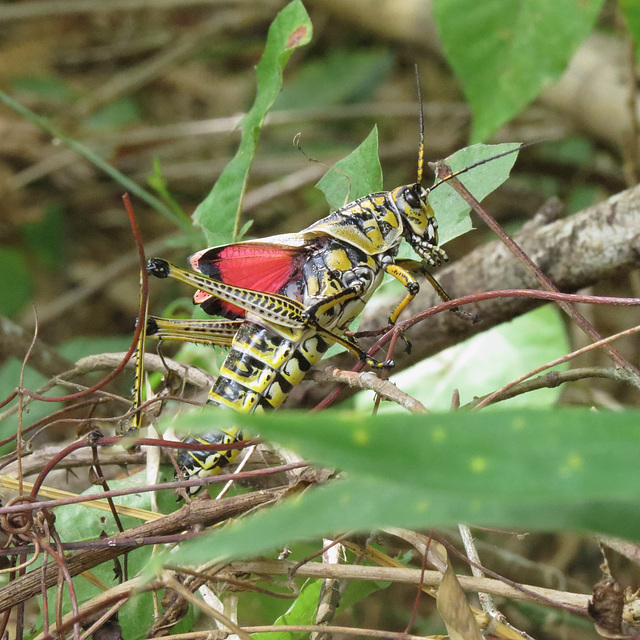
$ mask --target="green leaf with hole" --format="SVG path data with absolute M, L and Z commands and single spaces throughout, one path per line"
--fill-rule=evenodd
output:
M 539 95 L 542 90 L 558 79 L 575 51 L 592 29 L 604 0 L 440 0 L 435 0 L 433 12 L 445 54 L 460 81 L 473 113 L 472 141 L 486 140 L 503 124 L 515 116 Z
M 459 412 L 443 414 L 366 416 L 354 413 L 235 415 L 214 411 L 217 427 L 235 421 L 309 459 L 344 472 L 344 478 L 238 522 L 198 540 L 185 543 L 178 554 L 181 561 L 193 562 L 258 554 L 296 539 L 325 536 L 352 530 L 365 531 L 394 525 L 412 528 L 448 526 L 461 522 L 484 526 L 547 530 L 585 530 L 626 537 L 637 536 L 640 518 L 637 508 L 640 489 L 635 481 L 640 450 L 640 414 L 636 412 L 596 413 L 583 410 L 523 411 Z M 181 418 L 180 429 L 190 431 L 211 429 L 211 410 Z
M 519 143 L 504 143 L 493 145 L 477 144 L 460 150 L 442 161 L 454 172 L 466 170 L 457 177 L 472 195 L 479 201 L 495 190 L 507 180 L 518 155 Z M 439 224 L 440 243 L 443 244 L 473 229 L 469 213 L 471 208 L 453 188 L 446 182 L 439 184 L 436 182 L 428 199 L 436 214 Z M 475 167 L 467 169 L 476 163 L 482 163 Z
M 347 157 L 337 162 L 315 186 L 324 193 L 332 211 L 339 209 L 349 202 L 366 195 L 377 192 L 382 190 L 382 171 L 378 155 L 378 132 L 375 125 L 371 132 L 363 142 Z
M 240 226 L 240 217 L 242 200 L 264 119 L 272 106 L 280 91 L 283 77 L 283 69 L 294 50 L 310 41 L 312 30 L 311 22 L 300 0 L 294 0 L 279 13 L 270 27 L 264 53 L 257 67 L 257 94 L 253 105 L 241 122 L 242 135 L 239 148 L 235 156 L 227 166 L 206 199 L 200 204 L 194 213 L 194 221 L 203 228 L 209 244 L 216 245 L 231 241 L 237 238 Z

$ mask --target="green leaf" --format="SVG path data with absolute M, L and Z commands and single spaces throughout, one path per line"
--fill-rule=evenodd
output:
M 33 298 L 33 282 L 27 266 L 27 262 L 24 257 L 19 251 L 6 247 L 0 247 L 0 282 L 0 315 L 12 316 Z
M 347 157 L 337 162 L 315 186 L 324 193 L 332 211 L 337 210 L 349 202 L 366 195 L 377 192 L 382 190 L 382 171 L 378 155 L 378 133 L 376 125 L 371 132 L 363 142 Z
M 110 536 L 119 532 L 112 514 L 107 512 L 90 508 L 81 504 L 63 506 L 56 509 L 56 528 L 64 541 L 99 540 L 103 532 Z M 151 593 L 137 595 L 126 604 L 120 618 L 124 637 L 132 639 L 144 638 L 145 632 L 153 622 L 153 599 Z M 153 546 L 142 546 L 127 554 L 129 577 L 137 575 L 147 567 L 154 553 Z M 151 509 L 151 493 L 142 493 L 113 498 L 117 504 L 144 509 Z M 78 600 L 80 604 L 102 592 L 79 575 L 73 580 Z M 142 485 L 147 482 L 146 470 L 137 474 L 118 480 L 109 480 L 109 489 L 123 489 Z M 101 564 L 91 570 L 93 574 L 109 586 L 116 586 L 117 580 L 113 562 Z M 162 491 L 157 494 L 160 507 L 165 513 L 175 509 L 175 496 L 169 491 Z M 139 519 L 121 515 L 122 524 L 125 530 L 141 524 Z M 168 470 L 162 472 L 159 482 L 172 480 L 172 473 Z M 54 615 L 55 592 L 50 589 L 50 614 Z M 83 494 L 98 494 L 102 492 L 102 487 L 92 487 Z M 66 613 L 71 609 L 67 594 L 65 590 L 64 609 Z
M 62 263 L 63 257 L 64 216 L 61 206 L 57 204 L 50 204 L 45 207 L 42 219 L 36 222 L 24 223 L 21 227 L 21 231 L 29 252 L 33 252 L 46 268 L 52 270 L 59 269 Z
M 141 119 L 141 113 L 137 102 L 130 97 L 121 97 L 109 103 L 93 114 L 84 122 L 89 129 L 119 129 L 125 126 L 139 122 Z
M 52 75 L 28 75 L 17 77 L 11 80 L 11 87 L 13 91 L 24 93 L 30 93 L 38 98 L 51 101 L 56 101 L 64 103 L 71 103 L 75 97 L 73 89 L 59 78 Z
M 431 411 L 448 411 L 454 390 L 459 390 L 462 405 L 487 394 L 529 371 L 567 353 L 569 346 L 562 315 L 550 304 L 473 337 L 415 365 L 391 378 L 392 382 L 413 397 L 419 400 Z M 562 388 L 545 388 L 524 394 L 491 406 L 496 409 L 514 406 L 535 408 L 552 407 L 558 399 Z M 356 408 L 366 411 L 371 406 L 372 392 L 367 391 L 358 393 L 355 398 Z M 386 413 L 398 412 L 398 406 L 392 403 L 383 403 L 378 411 Z
M 354 49 L 332 49 L 323 58 L 306 63 L 291 83 L 286 86 L 276 100 L 274 108 L 279 110 L 311 108 L 315 109 L 331 105 L 365 101 L 372 97 L 373 93 L 383 84 L 394 62 L 394 56 L 390 51 L 375 49 L 368 50 Z
M 480 201 L 506 181 L 518 155 L 519 143 L 505 143 L 493 145 L 476 144 L 460 150 L 442 161 L 456 173 L 478 162 L 482 164 L 461 174 L 458 178 L 476 199 Z M 473 228 L 469 217 L 470 207 L 447 183 L 435 183 L 429 198 L 439 223 L 440 244 L 444 244 L 452 239 L 469 231 Z
M 316 462 L 346 471 L 346 478 L 233 524 L 206 537 L 185 543 L 173 559 L 192 563 L 259 553 L 299 538 L 331 535 L 341 531 L 374 529 L 387 526 L 436 527 L 465 522 L 484 526 L 553 530 L 587 530 L 627 537 L 636 536 L 640 521 L 637 505 L 640 489 L 631 479 L 636 477 L 640 443 L 640 415 L 636 412 L 598 413 L 583 410 L 506 412 L 458 412 L 445 414 L 372 416 L 331 412 L 315 415 L 290 413 L 228 416 L 223 410 L 215 412 L 220 424 L 233 420 Z M 210 411 L 187 417 L 181 428 L 205 430 L 212 424 Z
M 310 625 L 315 624 L 315 620 L 322 583 L 322 580 L 307 580 L 302 587 L 298 596 L 286 612 L 275 621 L 274 625 Z M 301 640 L 308 634 L 285 632 L 270 632 L 268 633 L 257 633 L 252 636 L 257 640 Z
M 574 52 L 591 31 L 604 0 L 482 0 L 436 0 L 432 9 L 446 57 L 460 80 L 474 116 L 472 141 L 486 140 L 502 125 L 517 114 L 562 74 Z
M 640 4 L 635 0 L 619 0 L 618 5 L 626 20 L 628 30 L 632 37 L 636 51 L 636 60 L 640 63 Z
M 257 94 L 253 105 L 241 123 L 242 136 L 239 148 L 235 156 L 227 166 L 206 199 L 200 204 L 194 213 L 194 221 L 204 229 L 209 244 L 216 245 L 234 240 L 238 235 L 242 200 L 263 122 L 279 93 L 282 84 L 283 70 L 294 49 L 309 43 L 313 27 L 300 0 L 294 0 L 279 13 L 270 27 L 264 53 L 257 67 Z
M 174 213 L 178 217 L 187 220 L 188 218 L 184 211 L 177 201 L 174 199 L 169 190 L 162 174 L 161 167 L 159 159 L 154 157 L 153 162 L 153 174 L 147 178 L 148 185 L 156 191 L 167 205 Z

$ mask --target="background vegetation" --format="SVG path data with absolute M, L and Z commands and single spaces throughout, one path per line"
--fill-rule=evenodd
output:
M 130 190 L 148 255 L 161 255 L 181 265 L 193 250 L 230 240 L 235 229 L 256 237 L 299 230 L 328 213 L 326 200 L 313 186 L 328 168 L 306 160 L 290 142 L 300 130 L 305 153 L 329 165 L 353 151 L 377 124 L 385 188 L 415 179 L 418 116 L 413 65 L 419 67 L 425 102 L 427 158 L 439 159 L 470 142 L 538 142 L 521 154 L 512 178 L 486 201 L 486 206 L 562 290 L 621 297 L 637 296 L 638 189 L 637 31 L 640 21 L 633 3 L 445 0 L 421 3 L 315 0 L 304 3 L 311 20 L 296 49 L 277 53 L 276 65 L 286 63 L 283 91 L 272 76 L 265 77 L 256 102 L 256 66 L 264 51 L 268 28 L 285 2 L 148 1 L 29 1 L 0 4 L 0 77 L 5 107 L 0 107 L 0 386 L 3 398 L 20 384 L 22 363 L 34 333 L 34 301 L 39 335 L 24 374 L 24 387 L 38 389 L 85 357 L 80 385 L 91 385 L 95 370 L 113 371 L 117 360 L 91 356 L 128 348 L 138 307 L 138 261 L 121 194 Z M 588 595 L 602 575 L 600 543 L 605 542 L 613 576 L 603 582 L 613 620 L 595 619 L 606 630 L 634 638 L 632 602 L 619 629 L 621 597 L 614 584 L 636 588 L 638 547 L 611 535 L 637 540 L 638 366 L 638 340 L 632 334 L 617 342 L 618 360 L 600 348 L 571 361 L 572 369 L 525 385 L 503 412 L 414 415 L 387 402 L 372 420 L 372 392 L 343 391 L 344 414 L 282 415 L 246 425 L 310 459 L 349 472 L 349 478 L 182 547 L 172 563 L 251 558 L 305 537 L 291 548 L 295 560 L 322 549 L 322 535 L 386 528 L 376 546 L 415 571 L 426 554 L 438 577 L 447 563 L 442 548 L 426 550 L 428 538 L 389 527 L 431 529 L 462 549 L 455 526 L 459 521 L 538 532 L 525 536 L 475 530 L 482 563 L 513 581 L 554 589 L 549 602 L 502 592 L 494 584 L 474 583 L 464 588 L 500 594 L 499 607 L 510 623 L 537 638 L 592 638 L 598 633 L 585 611 Z M 448 411 L 458 393 L 463 406 L 538 367 L 590 342 L 574 322 L 549 305 L 530 313 L 532 301 L 509 299 L 474 304 L 483 324 L 469 325 L 444 312 L 411 329 L 412 354 L 396 353 L 398 387 L 431 411 Z M 351 580 L 333 624 L 420 634 L 454 633 L 464 623 L 446 609 L 464 610 L 459 594 L 414 605 L 417 588 L 407 572 L 408 585 Z M 73 438 L 97 426 L 108 433 L 126 405 L 100 401 L 87 407 L 33 402 L 24 414 L 15 407 L 0 416 L 0 436 L 9 438 L 18 426 L 38 425 L 22 472 L 35 474 Z M 516 260 L 503 256 L 491 232 L 476 218 L 477 230 L 446 245 L 453 264 L 437 276 L 452 296 L 536 286 Z M 224 574 L 222 598 L 243 624 L 271 624 L 291 603 L 238 582 L 252 567 L 239 565 Z M 171 593 L 183 605 L 188 599 L 170 571 L 163 571 L 153 587 L 167 598 L 155 604 L 150 593 L 128 597 L 119 621 L 125 638 L 161 635 L 153 616 L 168 612 Z M 62 542 L 93 541 L 88 556 L 108 550 L 97 538 L 119 531 L 111 515 L 76 506 L 57 507 L 55 527 Z M 250 154 L 271 99 L 276 100 L 263 128 L 238 221 L 234 218 L 245 169 L 228 172 L 211 196 L 211 188 L 238 149 L 240 113 L 253 114 L 242 124 L 244 151 Z M 634 307 L 581 306 L 580 310 L 605 337 L 635 327 Z M 75 595 L 64 602 L 91 603 L 114 584 L 113 556 L 101 556 L 92 580 L 74 578 Z M 152 309 L 158 313 L 191 313 L 190 291 L 165 283 L 152 288 Z M 65 463 L 79 470 L 50 473 L 45 484 L 79 492 L 87 486 L 91 452 Z M 241 491 L 225 515 L 197 511 L 200 523 L 211 524 L 281 496 L 260 484 L 263 493 Z M 288 622 L 314 623 L 321 584 L 317 574 L 294 599 Z M 308 409 L 327 396 L 336 375 L 319 376 L 298 388 L 287 406 Z M 381 327 L 399 293 L 387 285 L 368 306 L 360 329 Z M 12 633 L 43 631 L 42 602 L 22 596 L 29 606 L 11 619 Z M 148 545 L 134 551 L 120 570 L 130 580 L 154 559 L 156 567 L 170 561 Z M 218 350 L 184 347 L 177 357 L 214 375 Z M 149 494 L 127 498 L 131 506 L 168 513 L 177 507 L 167 490 L 152 504 Z M 100 450 L 103 463 L 128 461 L 128 472 L 139 471 L 144 456 Z M 191 610 L 172 633 L 211 626 L 210 619 Z M 171 424 L 178 429 L 208 428 L 210 417 L 182 416 Z M 156 480 L 144 472 L 109 484 L 111 488 L 138 487 Z M 21 601 L 13 584 L 0 588 L 3 609 Z M 410 308 L 414 314 L 436 304 L 427 290 Z M 107 390 L 127 398 L 131 381 L 126 375 Z M 354 360 L 342 353 L 328 362 L 332 368 L 351 369 Z M 594 412 L 559 411 L 557 405 L 580 405 Z M 501 626 L 488 635 L 523 637 Z M 3 470 L 5 487 L 17 468 L 14 462 Z M 144 536 L 178 534 L 168 525 Z M 121 523 L 124 530 L 140 525 L 132 514 Z M 55 619 L 56 590 L 51 590 L 50 619 Z M 47 416 L 64 408 L 65 422 Z M 200 585 L 178 572 L 193 592 Z M 106 475 L 122 475 L 124 467 L 115 465 Z M 326 567 L 320 578 L 342 577 Z M 294 20 L 307 24 L 300 4 Z M 190 224 L 195 210 L 203 229 Z M 470 571 L 456 559 L 458 573 Z

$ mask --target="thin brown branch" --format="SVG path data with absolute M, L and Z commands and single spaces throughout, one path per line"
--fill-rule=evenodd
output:
M 314 380 L 320 383 L 325 383 L 329 382 L 346 384 L 351 387 L 357 389 L 373 391 L 384 399 L 393 402 L 414 413 L 426 413 L 427 409 L 416 399 L 402 391 L 391 382 L 387 380 L 381 380 L 374 372 L 365 372 L 361 373 L 350 371 L 345 371 L 330 367 L 321 371 L 313 372 L 312 376 Z
M 297 575 L 302 577 L 343 579 L 348 580 L 386 581 L 414 585 L 439 586 L 443 574 L 438 571 L 423 571 L 419 569 L 396 568 L 350 565 L 330 565 L 317 562 L 305 564 L 297 570 Z M 512 599 L 524 601 L 533 600 L 530 595 L 498 580 L 487 578 L 482 579 L 460 575 L 458 578 L 463 589 L 474 592 L 481 591 Z M 221 574 L 252 573 L 260 576 L 287 575 L 295 563 L 289 561 L 270 560 L 233 562 Z M 590 595 L 566 592 L 529 585 L 523 585 L 528 591 L 551 601 L 558 607 L 566 606 L 579 609 L 586 612 Z
M 187 365 L 166 357 L 161 358 L 154 354 L 145 354 L 144 359 L 145 371 L 152 372 L 167 373 L 167 369 L 185 382 L 200 389 L 209 389 L 215 381 L 215 377 L 199 368 L 191 365 Z M 78 360 L 74 366 L 58 376 L 59 379 L 69 380 L 93 371 L 109 370 L 115 367 L 124 357 L 125 353 L 119 352 L 92 355 Z M 128 361 L 124 368 L 131 369 L 135 368 L 134 362 Z
M 634 378 L 630 378 L 626 372 L 618 369 L 598 367 L 584 367 L 563 371 L 552 371 L 523 382 L 510 383 L 509 388 L 503 387 L 497 392 L 491 394 L 492 398 L 488 401 L 489 395 L 476 399 L 465 407 L 474 407 L 481 401 L 486 404 L 509 399 L 532 391 L 544 388 L 555 388 L 562 384 L 592 378 L 607 379 L 631 385 L 638 388 Z
M 503 392 L 508 391 L 519 383 L 534 375 L 554 366 L 567 362 L 568 360 L 590 351 L 603 344 L 607 344 L 621 338 L 640 331 L 640 325 L 633 328 L 619 333 L 586 346 L 562 357 L 550 362 L 527 373 L 485 397 L 482 401 L 477 404 L 475 408 L 478 409 L 495 401 Z M 624 369 L 621 373 L 620 378 L 638 388 L 639 382 L 636 376 L 631 373 L 628 369 Z

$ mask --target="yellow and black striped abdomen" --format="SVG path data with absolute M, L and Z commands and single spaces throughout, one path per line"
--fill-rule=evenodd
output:
M 292 389 L 300 383 L 311 367 L 319 361 L 330 346 L 328 342 L 311 330 L 298 331 L 295 340 L 279 335 L 277 331 L 247 320 L 241 327 L 233 339 L 231 350 L 223 364 L 216 382 L 209 393 L 209 402 L 224 407 L 243 413 L 249 413 L 267 408 L 277 408 L 284 402 Z M 183 450 L 178 456 L 178 463 L 186 477 L 216 475 L 237 459 L 239 452 L 238 448 L 211 452 Z M 245 437 L 239 427 L 233 427 L 212 431 L 197 438 L 187 437 L 184 442 L 202 444 L 230 444 L 242 441 Z
M 277 408 L 284 402 L 293 388 L 300 383 L 311 367 L 320 360 L 330 346 L 328 342 L 311 330 L 301 331 L 298 339 L 294 341 L 280 335 L 271 329 L 252 322 L 246 322 L 237 333 L 233 341 L 231 350 L 221 368 L 220 374 L 209 395 L 209 402 L 228 407 L 243 413 L 250 413 L 259 408 Z

